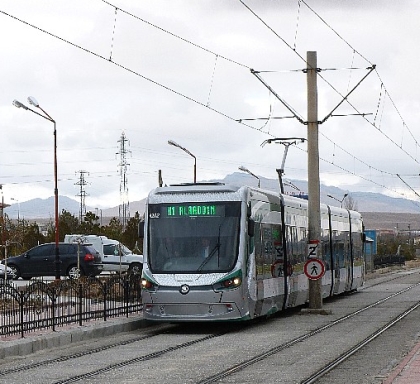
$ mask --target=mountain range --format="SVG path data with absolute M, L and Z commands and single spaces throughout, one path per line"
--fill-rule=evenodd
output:
M 420 212 L 420 204 L 415 201 L 403 198 L 393 198 L 380 193 L 362 192 L 351 192 L 332 186 L 321 185 L 320 190 L 321 203 L 335 206 L 340 206 L 340 202 L 346 193 L 352 200 L 354 209 L 362 212 L 364 217 L 373 216 L 369 213 L 380 213 L 390 215 L 390 219 L 395 227 L 395 221 L 394 216 L 398 217 L 402 214 L 408 214 L 417 216 Z M 28 219 L 53 219 L 54 215 L 54 197 L 44 199 L 37 198 L 25 202 L 13 204 L 3 210 L 12 219 L 23 218 Z M 240 185 L 250 185 L 257 186 L 258 182 L 256 178 L 246 173 L 240 172 L 236 172 L 228 175 L 222 180 L 210 180 L 206 182 L 223 182 L 227 184 Z M 59 205 L 60 213 L 63 209 L 78 217 L 80 209 L 80 201 L 63 196 L 59 196 Z M 288 179 L 284 184 L 285 193 L 291 194 L 306 193 L 307 189 L 307 182 L 302 180 L 292 180 Z M 86 206 L 86 210 L 93 212 L 99 216 L 105 218 L 118 217 L 119 213 L 119 206 L 102 209 Z M 261 188 L 279 192 L 279 181 L 276 179 L 270 179 L 261 177 L 259 180 L 261 184 Z M 146 195 L 142 200 L 130 201 L 129 206 L 132 217 L 137 210 L 141 216 L 144 212 L 145 201 Z

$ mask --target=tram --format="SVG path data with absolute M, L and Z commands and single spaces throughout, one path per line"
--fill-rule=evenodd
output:
M 180 322 L 185 321 L 215 321 L 246 320 L 268 315 L 287 308 L 302 305 L 309 301 L 309 281 L 304 272 L 304 265 L 307 260 L 308 230 L 308 201 L 303 199 L 247 186 L 236 187 L 219 183 L 199 183 L 159 187 L 150 192 L 147 199 L 144 227 L 142 231 L 144 236 L 142 286 L 143 316 L 148 320 Z M 364 284 L 363 233 L 362 216 L 357 212 L 321 204 L 321 237 L 319 246 L 322 260 L 325 266 L 325 273 L 322 278 L 322 297 L 325 298 L 355 290 Z

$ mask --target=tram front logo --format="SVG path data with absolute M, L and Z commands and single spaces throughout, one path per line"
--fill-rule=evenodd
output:
M 190 289 L 190 288 L 187 284 L 183 284 L 180 288 L 180 293 L 184 295 L 189 293 Z

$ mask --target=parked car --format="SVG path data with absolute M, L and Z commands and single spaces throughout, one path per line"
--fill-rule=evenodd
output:
M 135 274 L 141 274 L 143 265 L 143 255 L 134 254 L 128 247 L 118 241 L 102 235 L 90 235 L 72 234 L 70 235 L 65 235 L 64 242 L 69 243 L 76 243 L 91 244 L 100 254 L 102 259 L 103 269 L 104 272 L 125 272 L 129 271 Z
M 7 267 L 7 274 L 5 273 L 6 269 L 5 265 L 1 264 L 0 265 L 0 281 L 2 281 L 6 279 L 9 280 L 13 279 L 13 272 L 11 268 Z
M 55 276 L 55 243 L 47 243 L 35 247 L 20 255 L 8 258 L 7 265 L 12 271 L 14 280 L 20 277 L 27 279 L 38 276 Z M 66 275 L 72 278 L 82 275 L 95 276 L 100 274 L 103 267 L 101 263 L 101 256 L 92 246 L 63 243 L 59 243 L 60 275 L 64 276 Z M 78 269 L 78 256 L 79 258 L 80 272 Z M 4 259 L 0 262 L 4 265 Z

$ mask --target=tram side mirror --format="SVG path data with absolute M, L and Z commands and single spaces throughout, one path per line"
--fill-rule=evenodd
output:
M 138 237 L 140 238 L 144 238 L 144 221 L 140 221 L 138 227 Z
M 255 226 L 255 221 L 253 219 L 249 218 L 248 221 L 248 236 L 253 237 L 254 237 L 255 229 L 254 230 Z
M 365 243 L 366 241 L 366 234 L 364 233 L 362 233 L 362 242 Z

